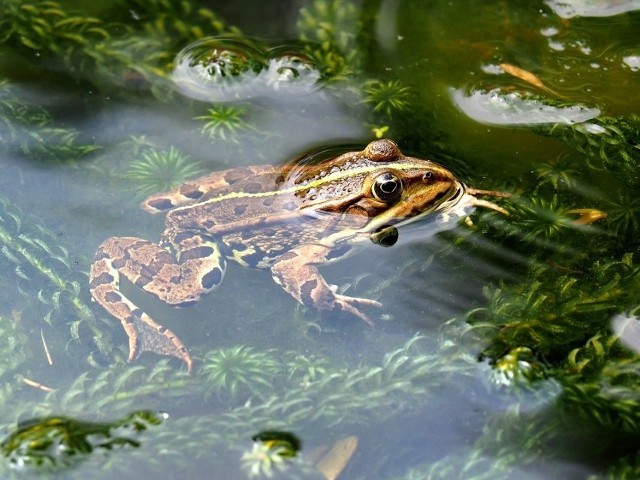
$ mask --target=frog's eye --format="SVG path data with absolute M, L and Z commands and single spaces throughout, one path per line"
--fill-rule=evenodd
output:
M 401 195 L 403 187 L 401 179 L 391 173 L 384 173 L 376 178 L 372 187 L 372 193 L 374 198 L 385 203 L 392 203 L 398 200 Z

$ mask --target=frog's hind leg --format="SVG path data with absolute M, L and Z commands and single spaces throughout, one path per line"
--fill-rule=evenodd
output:
M 190 372 L 193 363 L 190 354 L 179 338 L 170 330 L 159 324 L 127 298 L 120 290 L 120 275 L 123 275 L 134 284 L 165 302 L 177 306 L 185 306 L 195 302 L 203 295 L 215 287 L 223 279 L 224 263 L 216 249 L 212 251 L 213 247 L 201 245 L 195 249 L 187 249 L 182 252 L 180 262 L 167 250 L 146 240 L 130 237 L 113 237 L 100 245 L 90 272 L 90 290 L 94 299 L 121 322 L 129 338 L 129 361 L 134 360 L 141 351 L 151 351 L 158 354 L 175 356 L 183 360 Z

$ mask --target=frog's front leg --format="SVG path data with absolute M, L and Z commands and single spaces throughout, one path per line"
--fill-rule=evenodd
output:
M 372 325 L 371 320 L 357 308 L 361 306 L 382 307 L 379 302 L 363 298 L 353 297 L 337 294 L 326 282 L 315 265 L 330 262 L 332 249 L 324 245 L 304 244 L 289 251 L 277 259 L 271 268 L 274 281 L 280 285 L 291 295 L 304 305 L 316 308 L 320 311 L 345 312 L 349 313 Z
M 176 255 L 154 243 L 134 237 L 115 237 L 107 240 L 99 246 L 90 273 L 90 291 L 96 301 L 121 322 L 129 338 L 129 361 L 134 360 L 141 351 L 151 351 L 158 354 L 175 356 L 183 360 L 191 371 L 192 359 L 186 347 L 174 333 L 156 322 L 126 297 L 120 290 L 120 274 L 124 276 L 135 285 L 165 302 L 174 306 L 186 306 L 194 303 L 220 283 L 224 274 L 225 262 L 215 246 L 195 234 L 179 234 Z

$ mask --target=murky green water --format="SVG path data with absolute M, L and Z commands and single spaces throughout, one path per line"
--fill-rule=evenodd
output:
M 640 271 L 637 262 L 640 173 L 640 19 L 637 2 L 403 1 L 188 2 L 138 1 L 101 3 L 3 0 L 0 4 L 0 323 L 3 478 L 245 478 L 436 479 L 639 478 L 640 393 L 639 335 Z M 271 280 L 270 272 L 229 265 L 223 284 L 194 307 L 176 310 L 127 284 L 122 290 L 140 307 L 179 336 L 195 359 L 191 376 L 179 360 L 147 353 L 127 364 L 128 342 L 121 325 L 89 300 L 88 271 L 97 245 L 111 236 L 133 236 L 157 242 L 164 222 L 138 209 L 144 198 L 211 171 L 260 164 L 284 164 L 310 151 L 359 149 L 379 136 L 394 139 L 404 152 L 443 163 L 470 186 L 513 194 L 498 201 L 510 216 L 485 209 L 437 234 L 427 221 L 402 230 L 393 249 L 370 245 L 357 255 L 321 270 L 345 294 L 379 300 L 384 308 L 369 312 L 375 328 L 350 318 L 323 318 L 301 306 Z

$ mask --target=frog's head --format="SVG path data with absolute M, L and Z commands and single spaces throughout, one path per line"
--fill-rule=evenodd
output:
M 346 214 L 360 219 L 359 226 L 372 231 L 383 225 L 394 225 L 418 218 L 449 206 L 453 199 L 464 192 L 464 187 L 449 170 L 431 161 L 405 156 L 392 140 L 382 139 L 371 142 L 360 152 L 350 152 L 326 161 L 307 172 L 306 176 L 297 179 L 300 188 L 299 195 L 303 197 L 302 209 L 311 208 L 317 211 Z
M 306 178 L 297 179 L 301 188 L 297 193 L 303 197 L 302 209 L 311 208 L 316 211 L 343 214 L 342 227 L 351 228 L 353 233 L 377 235 L 382 231 L 397 235 L 396 226 L 413 222 L 435 212 L 446 213 L 461 205 L 474 206 L 475 198 L 468 194 L 465 186 L 447 169 L 431 161 L 403 155 L 396 143 L 387 139 L 372 141 L 360 152 L 350 152 L 326 161 L 306 173 Z M 379 243 L 386 244 L 383 238 Z

